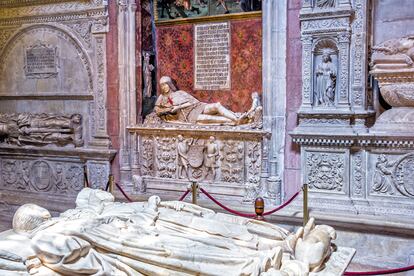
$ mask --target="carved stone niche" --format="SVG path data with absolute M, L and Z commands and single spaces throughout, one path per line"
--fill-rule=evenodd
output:
M 256 197 L 264 195 L 266 191 L 261 179 L 263 138 L 269 134 L 263 130 L 242 129 L 235 127 L 189 125 L 171 125 L 167 127 L 143 126 L 128 127 L 130 132 L 136 134 L 138 147 L 139 173 L 133 179 L 140 179 L 137 183 L 136 192 L 145 192 L 178 196 L 186 190 L 191 181 L 195 181 L 211 194 L 238 203 L 243 202 L 252 202 Z
M 383 98 L 393 107 L 380 115 L 375 124 L 369 131 L 375 133 L 394 135 L 411 136 L 414 134 L 414 36 L 393 39 L 386 41 L 377 46 L 373 47 L 372 64 L 372 69 L 371 74 L 378 80 L 381 94 Z

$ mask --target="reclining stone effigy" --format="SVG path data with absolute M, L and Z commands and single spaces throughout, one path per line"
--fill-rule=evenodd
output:
M 277 276 L 312 275 L 341 275 L 350 261 L 354 253 L 353 249 L 335 248 L 330 241 L 335 238 L 335 229 L 326 225 L 315 226 L 312 218 L 304 228 L 300 227 L 296 233 L 292 233 L 280 227 L 265 222 L 222 214 L 192 204 L 176 201 L 161 201 L 158 196 L 151 196 L 147 202 L 117 203 L 110 193 L 86 188 L 78 194 L 75 209 L 71 209 L 53 218 L 47 210 L 34 204 L 23 205 L 16 212 L 13 219 L 13 229 L 0 234 L 0 275 L 180 275 L 273 275 Z

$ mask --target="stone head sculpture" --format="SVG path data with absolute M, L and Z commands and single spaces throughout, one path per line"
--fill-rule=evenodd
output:
M 167 93 L 170 91 L 177 91 L 177 89 L 173 83 L 171 78 L 168 76 L 163 76 L 162 78 L 161 76 L 159 83 L 161 88 L 161 92 L 163 92 L 168 89 L 169 91 Z M 163 88 L 164 87 L 166 88 Z
M 12 224 L 14 232 L 21 234 L 25 234 L 25 233 L 29 234 L 35 229 L 43 223 L 51 218 L 50 212 L 46 209 L 37 205 L 33 204 L 25 204 L 18 208 L 14 215 Z

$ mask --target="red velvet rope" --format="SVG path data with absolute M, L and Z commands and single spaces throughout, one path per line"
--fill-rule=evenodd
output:
M 265 212 L 264 211 L 263 216 L 269 215 L 273 213 L 282 209 L 288 205 L 300 194 L 301 190 L 298 191 L 287 201 L 283 204 L 279 206 L 274 209 L 267 212 Z
M 382 275 L 398 273 L 414 270 L 414 265 L 410 265 L 412 266 L 402 267 L 404 268 L 399 268 L 384 270 L 373 271 L 365 272 L 344 272 L 343 276 L 344 275 Z
M 179 199 L 179 201 L 183 201 L 188 194 L 189 194 L 190 190 L 187 190 Z
M 117 187 L 121 192 L 127 200 L 129 202 L 133 202 L 129 197 L 124 191 L 118 183 L 115 183 L 115 184 Z
M 244 217 L 252 218 L 256 217 L 256 214 L 248 214 L 236 211 L 225 206 L 217 200 L 215 198 L 202 188 L 200 188 L 201 193 L 202 192 L 210 199 L 219 206 L 225 210 L 233 214 Z M 281 209 L 282 209 L 292 202 L 299 194 L 301 190 L 298 191 L 298 192 L 293 195 L 290 199 L 283 204 L 279 206 L 274 209 L 267 212 L 263 213 L 263 216 L 272 214 L 273 213 Z
M 256 217 L 256 214 L 248 214 L 239 212 L 231 209 L 225 206 L 218 201 L 202 188 L 200 188 L 201 193 L 202 192 L 210 199 L 219 206 L 225 210 L 233 214 L 244 217 L 252 218 Z

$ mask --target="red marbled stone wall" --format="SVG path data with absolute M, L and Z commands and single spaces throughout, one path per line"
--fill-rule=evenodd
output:
M 169 26 L 159 26 L 156 31 L 157 37 L 157 54 L 158 62 L 157 75 L 158 79 L 162 76 L 167 75 L 171 77 L 176 83 L 179 89 L 184 90 L 191 93 L 200 100 L 206 102 L 220 102 L 225 106 L 237 112 L 241 112 L 247 110 L 251 104 L 250 94 L 254 91 L 261 93 L 262 87 L 262 22 L 260 17 L 256 19 L 242 20 L 235 20 L 231 21 L 231 90 L 213 91 L 193 91 L 194 79 L 194 67 L 193 24 L 188 24 Z
M 119 115 L 118 88 L 119 82 L 118 65 L 117 26 L 117 8 L 116 1 L 109 1 L 109 32 L 107 35 L 107 41 L 106 45 L 107 49 L 107 92 L 108 126 L 108 132 L 112 144 L 112 148 L 119 150 Z M 116 181 L 119 181 L 119 166 L 118 153 L 111 165 L 111 171 L 114 175 Z
M 297 125 L 297 112 L 301 104 L 302 72 L 302 66 L 301 62 L 302 58 L 302 46 L 300 38 L 300 30 L 299 13 L 301 2 L 301 0 L 288 0 L 287 43 L 287 78 L 286 117 L 287 125 L 286 123 L 285 158 L 285 175 L 284 173 L 285 192 L 288 198 L 295 193 L 301 184 L 300 169 L 300 147 L 296 144 L 292 143 L 292 138 L 288 133 L 292 131 Z

